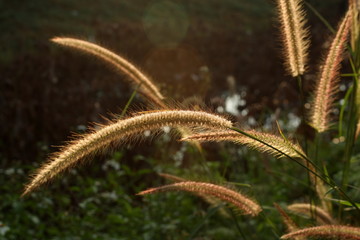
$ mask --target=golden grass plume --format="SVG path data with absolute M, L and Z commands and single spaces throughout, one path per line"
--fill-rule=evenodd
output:
M 220 206 L 222 203 L 222 201 L 214 197 L 203 194 L 197 193 L 199 194 L 194 194 L 201 198 L 211 206 L 216 207 Z M 187 179 L 176 176 L 171 174 L 163 173 L 158 173 L 158 175 L 164 178 L 173 182 L 180 182 L 193 181 L 188 179 Z M 220 214 L 221 215 L 227 218 L 229 218 L 231 217 L 227 211 L 222 207 L 221 206 L 218 210 Z
M 199 194 L 207 196 L 215 197 L 232 205 L 243 213 L 247 215 L 255 216 L 259 214 L 262 210 L 260 206 L 255 202 L 247 197 L 235 191 L 222 186 L 217 185 L 209 183 L 201 182 L 189 181 L 185 181 L 187 182 L 182 182 L 166 185 L 160 187 L 148 189 L 137 194 L 138 195 L 143 195 L 156 193 L 160 192 L 175 191 L 183 191 L 192 193 L 197 195 Z
M 178 110 L 166 110 L 154 112 L 143 113 L 127 119 L 121 119 L 94 132 L 86 135 L 78 140 L 73 142 L 64 148 L 39 169 L 31 181 L 26 187 L 23 195 L 27 194 L 55 177 L 61 172 L 78 163 L 86 157 L 103 150 L 112 142 L 117 140 L 124 141 L 128 141 L 132 137 L 141 135 L 145 130 L 156 130 L 165 126 L 178 127 L 191 127 L 214 128 L 227 128 L 232 127 L 232 123 L 228 120 L 222 117 L 202 111 Z
M 284 51 L 285 64 L 286 68 L 291 75 L 295 77 L 296 76 L 301 75 L 305 72 L 309 45 L 308 36 L 308 31 L 305 27 L 306 22 L 305 18 L 305 14 L 302 8 L 302 4 L 300 0 L 277 0 L 278 15 L 281 27 L 280 28 L 281 32 Z
M 319 75 L 312 103 L 312 110 L 310 118 L 310 125 L 314 128 L 319 132 L 325 132 L 329 127 L 329 118 L 330 112 L 334 102 L 335 97 L 334 96 L 338 88 L 336 83 L 337 83 L 339 77 L 339 73 L 340 63 L 342 61 L 344 48 L 351 25 L 351 10 L 348 10 L 345 16 L 342 20 L 339 26 L 336 34 L 332 42 L 329 50 L 324 62 L 322 66 L 320 75 Z
M 286 234 L 281 237 L 281 239 L 291 239 L 299 236 L 308 237 L 324 238 L 333 239 L 347 239 L 360 240 L 360 228 L 340 225 L 322 225 L 324 226 L 319 226 L 306 228 Z
M 243 145 L 246 145 L 252 148 L 261 152 L 265 152 L 270 154 L 276 157 L 283 157 L 283 154 L 279 153 L 279 152 L 272 148 L 273 147 L 290 156 L 296 158 L 303 158 L 300 156 L 305 154 L 299 145 L 291 142 L 279 136 L 273 134 L 267 133 L 259 132 L 255 130 L 244 130 L 242 131 L 266 143 L 265 144 L 235 131 L 226 130 L 224 131 L 216 131 L 196 134 L 191 136 L 186 137 L 181 139 L 183 141 L 188 141 L 195 140 L 201 142 L 215 142 L 228 141 Z M 271 147 L 267 146 L 266 144 L 273 146 Z
M 86 41 L 72 38 L 60 37 L 55 37 L 50 40 L 60 45 L 73 48 L 78 50 L 95 56 L 109 64 L 119 71 L 126 74 L 127 77 L 130 78 L 135 85 L 139 85 L 141 91 L 149 100 L 162 107 L 165 107 L 164 100 L 164 96 L 160 93 L 159 89 L 155 86 L 152 80 L 131 63 L 127 60 L 118 55 L 111 51 L 96 44 Z
M 280 214 L 284 223 L 287 228 L 288 233 L 289 232 L 293 232 L 299 229 L 297 225 L 291 218 L 278 204 L 274 203 L 274 205 L 277 210 Z M 295 240 L 305 240 L 305 238 L 301 237 L 296 237 Z
M 303 203 L 299 203 L 297 204 L 293 204 L 288 206 L 287 208 L 292 212 L 298 215 L 303 215 L 307 217 L 314 217 L 318 225 L 322 225 L 335 224 L 336 222 L 330 215 L 328 212 L 321 208 L 317 206 L 311 204 Z

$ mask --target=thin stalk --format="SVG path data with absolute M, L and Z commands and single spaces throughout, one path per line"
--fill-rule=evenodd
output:
M 132 93 L 130 97 L 125 106 L 120 115 L 120 118 L 122 118 L 126 113 L 129 107 L 137 93 L 137 91 L 141 85 L 142 84 L 138 84 Z
M 320 20 L 332 33 L 336 33 L 336 31 L 322 15 L 309 3 L 310 2 L 305 1 L 304 2 L 307 6 Z
M 320 158 L 319 160 L 319 152 L 321 140 L 322 138 L 321 133 L 316 133 L 315 140 L 315 162 L 320 164 L 322 168 L 324 174 L 327 179 L 330 179 L 326 165 L 323 158 Z
M 302 121 L 305 121 L 306 118 L 305 113 L 305 98 L 303 89 L 303 85 L 302 76 L 300 75 L 298 75 L 297 78 L 299 92 L 300 98 L 300 102 L 301 106 L 300 109 L 301 113 Z M 304 150 L 307 155 L 308 152 L 308 147 L 307 140 L 304 136 L 303 140 Z
M 235 223 L 235 225 L 239 233 L 244 240 L 248 239 L 247 238 L 245 234 L 242 230 L 240 226 L 236 217 L 236 216 L 233 211 L 229 209 L 230 214 L 232 217 Z
M 355 143 L 355 137 L 358 119 L 358 114 L 359 114 L 357 109 L 358 107 L 356 102 L 357 98 L 358 86 L 358 77 L 360 65 L 359 60 L 360 59 L 359 54 L 359 48 L 355 47 L 357 49 L 352 49 L 351 46 L 348 46 L 349 51 L 351 54 L 349 58 L 350 65 L 354 74 L 353 78 L 353 82 L 352 89 L 350 96 L 350 103 L 348 117 L 348 126 L 346 135 L 345 152 L 344 156 L 342 176 L 341 185 L 344 190 L 348 187 L 350 164 L 351 166 L 351 159 Z M 340 218 L 341 217 L 343 206 L 340 206 L 338 214 Z
M 304 100 L 303 88 L 303 84 L 301 75 L 298 75 L 297 78 L 298 85 L 300 94 L 300 98 L 303 104 Z
M 215 214 L 217 210 L 221 207 L 223 207 L 220 205 L 218 206 L 217 206 L 213 208 L 209 209 L 207 213 L 203 219 L 195 228 L 189 237 L 188 240 L 190 240 L 194 239 L 201 229 L 205 224 L 206 220 L 208 219 Z
M 345 109 L 349 100 L 349 96 L 350 97 L 353 90 L 353 86 L 350 86 L 346 93 L 344 98 L 344 102 L 341 107 L 340 110 L 339 118 L 338 135 L 339 139 L 342 135 L 343 137 L 343 124 L 342 124 L 344 116 Z
M 343 163 L 343 169 L 342 173 L 341 188 L 346 190 L 348 184 L 349 178 L 349 172 L 351 163 L 351 159 L 355 143 L 355 136 L 357 120 L 357 109 L 356 104 L 357 84 L 357 80 L 358 81 L 356 77 L 354 77 L 353 89 L 352 93 L 350 97 L 350 103 L 348 117 L 348 126 L 346 135 L 345 150 L 344 158 Z M 356 68 L 353 62 L 354 61 L 350 61 L 352 67 L 355 74 L 357 74 Z M 341 206 L 340 206 L 338 215 L 341 217 L 341 215 L 343 207 Z

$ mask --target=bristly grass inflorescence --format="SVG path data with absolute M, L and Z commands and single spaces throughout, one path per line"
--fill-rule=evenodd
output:
M 292 239 L 296 237 L 312 237 L 319 238 L 324 239 L 322 238 L 329 239 L 345 239 L 360 240 L 360 228 L 347 226 L 337 225 L 325 225 L 321 226 L 313 227 L 306 228 L 289 233 L 282 236 L 281 239 Z
M 224 131 L 216 132 L 214 131 L 206 133 L 201 133 L 182 138 L 183 141 L 188 141 L 195 140 L 201 142 L 213 142 L 228 141 L 233 142 L 239 144 L 246 145 L 259 151 L 268 153 L 277 157 L 283 157 L 283 154 L 258 141 L 243 135 L 237 132 L 228 130 L 229 131 Z M 299 145 L 291 142 L 279 136 L 273 134 L 261 132 L 254 130 L 244 130 L 242 131 L 270 145 L 284 153 L 292 157 L 297 158 L 301 158 L 305 154 Z
M 335 100 L 335 95 L 338 90 L 337 81 L 338 83 L 340 64 L 343 58 L 343 53 L 350 28 L 351 24 L 351 19 L 350 15 L 351 11 L 349 10 L 346 14 L 338 28 L 337 32 L 332 42 L 324 63 L 321 68 L 321 72 L 318 79 L 315 92 L 313 97 L 312 106 L 312 110 L 310 120 L 310 125 L 314 128 L 319 132 L 323 132 L 327 130 L 330 125 L 329 116 Z
M 209 183 L 201 182 L 188 181 L 184 182 L 181 182 L 150 189 L 138 193 L 138 195 L 142 195 L 151 194 L 159 192 L 174 191 L 183 191 L 190 192 L 196 194 L 201 194 L 201 196 L 209 196 L 218 198 L 224 201 L 229 203 L 245 214 L 254 216 L 258 215 L 261 210 L 261 208 L 257 203 L 242 194 L 235 191 L 222 186 L 217 185 Z
M 96 44 L 87 41 L 71 38 L 56 37 L 50 40 L 62 46 L 70 47 L 78 50 L 95 56 L 99 58 L 105 62 L 109 64 L 117 70 L 124 74 L 131 80 L 134 85 L 140 86 L 141 93 L 143 93 L 147 98 L 147 99 L 152 101 L 156 104 L 161 107 L 165 107 L 164 100 L 164 96 L 160 92 L 151 79 L 147 76 L 131 63 L 129 61 L 109 50 Z
M 284 53 L 285 64 L 287 71 L 294 77 L 304 74 L 306 69 L 307 59 L 309 44 L 308 35 L 308 31 L 305 26 L 306 22 L 304 10 L 303 12 L 302 8 L 302 4 L 300 0 L 277 0 L 278 14 L 281 26 L 280 28 L 284 50 L 283 55 Z
M 114 141 L 127 141 L 129 138 L 139 136 L 146 130 L 156 130 L 165 126 L 178 127 L 200 127 L 206 129 L 221 129 L 232 127 L 232 123 L 228 120 L 219 116 L 205 112 L 185 110 L 165 110 L 155 112 L 145 113 L 126 119 L 121 119 L 96 131 L 85 136 L 63 148 L 63 150 L 56 154 L 48 163 L 43 165 L 30 183 L 26 187 L 24 195 L 32 191 L 36 188 L 52 179 L 61 172 L 77 163 L 86 157 L 104 149 L 110 143 Z
M 296 203 L 298 204 L 292 204 L 286 207 L 293 213 L 300 215 L 303 215 L 307 217 L 314 217 L 318 225 L 335 224 L 336 222 L 330 215 L 328 212 L 321 208 L 312 204 L 300 203 Z

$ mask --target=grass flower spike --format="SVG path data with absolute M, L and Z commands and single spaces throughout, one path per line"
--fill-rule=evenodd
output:
M 142 134 L 144 130 L 157 130 L 164 126 L 179 127 L 193 127 L 214 128 L 228 128 L 232 126 L 232 123 L 226 119 L 219 116 L 204 112 L 197 111 L 175 110 L 168 110 L 166 111 L 162 111 L 146 113 L 141 114 L 134 117 L 118 121 L 106 126 L 99 130 L 89 134 L 67 146 L 47 163 L 43 165 L 30 183 L 26 187 L 24 195 L 32 191 L 36 188 L 52 179 L 61 172 L 78 163 L 82 159 L 104 149 L 110 143 L 117 140 L 125 141 L 132 137 Z
M 222 205 L 222 201 L 217 198 L 203 194 L 197 193 L 199 194 L 194 194 L 201 198 L 211 206 L 216 207 L 218 207 L 221 203 Z M 159 177 L 160 176 L 164 178 L 173 182 L 183 182 L 190 181 L 192 180 L 185 179 L 174 175 L 163 173 L 159 173 Z M 227 211 L 222 207 L 218 209 L 218 210 L 221 215 L 227 218 L 229 218 L 231 217 Z
M 290 232 L 297 231 L 299 229 L 297 225 L 290 217 L 278 204 L 274 203 L 274 205 L 277 210 L 280 214 L 281 216 L 283 221 L 287 228 L 287 231 Z M 296 237 L 293 239 L 298 240 L 305 240 L 305 238 L 301 237 Z
M 259 151 L 268 153 L 277 157 L 284 157 L 279 152 L 268 146 L 256 140 L 246 136 L 234 131 L 219 131 L 217 132 L 201 133 L 186 137 L 181 139 L 184 141 L 188 141 L 195 140 L 201 142 L 211 142 L 230 141 L 239 144 L 246 145 Z M 281 137 L 272 134 L 259 132 L 254 130 L 244 130 L 244 132 L 270 145 L 279 150 L 292 157 L 302 158 L 301 154 L 305 155 L 305 154 L 299 145 L 286 140 Z
M 281 237 L 281 239 L 293 239 L 293 238 L 301 236 L 306 237 L 311 237 L 333 239 L 345 239 L 360 240 L 360 228 L 354 227 L 345 226 L 337 225 L 325 225 L 321 226 L 313 227 L 303 229 L 286 234 Z
M 302 9 L 302 5 L 300 0 L 277 0 L 278 12 L 279 17 L 281 25 L 281 29 L 282 39 L 284 50 L 284 56 L 286 60 L 285 64 L 288 71 L 292 76 L 296 76 L 301 75 L 305 72 L 307 59 L 309 42 L 308 41 L 308 32 L 305 28 L 305 15 Z
M 339 71 L 340 63 L 342 59 L 343 52 L 347 38 L 351 25 L 351 15 L 349 10 L 346 15 L 343 19 L 332 42 L 324 63 L 321 69 L 321 73 L 319 77 L 315 91 L 312 107 L 312 111 L 310 121 L 310 125 L 314 128 L 319 132 L 323 132 L 327 130 L 329 126 L 329 114 L 334 101 L 334 95 L 338 89 L 336 83 L 339 77 Z
M 238 209 L 245 214 L 254 216 L 258 215 L 261 211 L 261 207 L 256 203 L 252 200 L 237 192 L 221 186 L 213 184 L 201 182 L 188 181 L 184 182 L 181 182 L 150 189 L 141 192 L 136 195 L 143 195 L 169 191 L 184 191 L 192 193 L 198 195 L 215 197 L 229 203 L 234 206 Z
M 314 217 L 318 225 L 334 224 L 335 220 L 330 216 L 328 212 L 327 212 L 321 208 L 320 207 L 309 204 L 293 204 L 287 207 L 291 212 L 292 212 L 299 215 L 304 215 L 308 217 Z
M 161 106 L 165 106 L 163 102 L 164 98 L 158 89 L 152 82 L 149 77 L 148 77 L 132 64 L 128 61 L 120 56 L 98 45 L 82 40 L 71 38 L 66 38 L 56 37 L 51 40 L 58 44 L 68 47 L 74 48 L 81 51 L 91 54 L 101 59 L 112 66 L 117 70 L 121 72 L 126 74 L 136 85 L 140 85 L 140 89 L 144 95 L 152 101 Z

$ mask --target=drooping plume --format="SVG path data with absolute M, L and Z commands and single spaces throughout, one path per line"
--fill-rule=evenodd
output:
M 289 232 L 297 231 L 299 229 L 297 225 L 290 217 L 278 204 L 274 203 L 274 205 L 277 210 L 280 214 L 285 225 L 286 225 L 288 233 Z M 294 240 L 305 240 L 305 238 L 301 237 L 295 237 Z
M 220 199 L 205 194 L 197 193 L 193 193 L 203 199 L 206 202 L 211 206 L 215 207 L 219 207 L 220 206 L 222 202 Z M 159 173 L 160 176 L 173 182 L 181 182 L 192 181 L 187 179 L 186 179 L 170 174 L 163 173 Z M 222 207 L 218 209 L 218 210 L 221 215 L 227 218 L 229 218 L 231 217 L 227 211 Z
M 143 94 L 151 101 L 163 107 L 165 106 L 163 102 L 164 98 L 157 87 L 153 83 L 148 76 L 147 76 L 131 63 L 127 60 L 109 50 L 102 47 L 93 43 L 78 39 L 70 38 L 54 37 L 56 38 L 50 39 L 54 42 L 63 46 L 70 47 L 87 53 L 95 56 L 104 61 L 112 66 L 118 71 L 125 74 L 135 85 L 140 85 L 140 89 Z
M 242 130 L 246 133 L 262 141 L 262 142 L 256 140 L 247 136 L 241 134 L 235 131 L 226 130 L 228 131 L 212 131 L 212 132 L 196 134 L 180 139 L 184 141 L 188 141 L 195 140 L 201 142 L 215 142 L 228 141 L 233 142 L 239 144 L 246 145 L 261 152 L 265 152 L 275 156 L 276 157 L 283 157 L 283 154 L 279 153 L 276 149 L 280 150 L 282 152 L 291 157 L 300 158 L 305 154 L 299 145 L 286 140 L 279 136 L 268 133 L 259 132 L 254 130 Z
M 324 199 L 327 191 L 324 185 L 323 181 L 316 176 L 316 170 L 312 163 L 308 162 L 306 155 L 302 149 L 299 144 L 295 143 L 283 138 L 283 137 L 268 133 L 259 132 L 255 130 L 241 130 L 245 133 L 253 137 L 253 139 L 240 133 L 235 131 L 226 130 L 224 131 L 215 131 L 195 134 L 181 139 L 183 141 L 190 141 L 194 140 L 200 142 L 215 142 L 228 141 L 243 145 L 245 145 L 258 151 L 267 153 L 272 155 L 278 158 L 285 157 L 285 153 L 289 157 L 301 159 L 303 164 L 309 169 L 309 174 L 310 178 L 323 205 L 327 209 L 327 204 Z
M 305 26 L 306 23 L 304 10 L 303 12 L 302 7 L 301 0 L 277 0 L 278 14 L 279 20 L 281 25 L 280 29 L 281 29 L 282 40 L 284 51 L 285 65 L 287 70 L 292 76 L 296 76 L 301 75 L 305 72 L 308 52 L 309 43 L 308 38 L 308 32 Z
M 165 126 L 176 127 L 201 127 L 207 129 L 227 128 L 232 127 L 232 123 L 225 118 L 209 113 L 198 111 L 176 110 L 165 110 L 161 111 L 140 114 L 131 118 L 118 120 L 118 121 L 104 127 L 99 130 L 89 134 L 70 144 L 57 154 L 47 163 L 42 166 L 32 180 L 26 187 L 24 195 L 32 191 L 36 188 L 52 179 L 60 173 L 72 166 L 73 166 L 86 157 L 105 149 L 112 141 L 128 141 L 129 138 L 142 135 L 145 130 L 157 130 Z
M 288 206 L 287 208 L 292 212 L 299 215 L 303 215 L 307 217 L 314 217 L 318 225 L 334 224 L 336 221 L 332 218 L 328 212 L 321 208 L 317 206 L 311 204 L 301 203 L 303 204 L 299 203 L 297 204 L 293 204 Z
M 329 50 L 325 60 L 321 68 L 321 72 L 318 79 L 312 103 L 312 110 L 310 120 L 310 125 L 314 128 L 319 132 L 323 132 L 327 130 L 330 124 L 329 119 L 330 112 L 334 102 L 336 92 L 338 88 L 337 84 L 339 76 L 339 72 L 340 64 L 343 58 L 343 53 L 347 38 L 350 29 L 351 23 L 351 17 L 350 11 L 348 11 L 338 28 L 337 32 L 332 42 Z
M 199 195 L 215 197 L 229 203 L 238 209 L 245 214 L 255 216 L 259 214 L 262 210 L 260 206 L 252 200 L 237 192 L 233 190 L 218 185 L 202 182 L 186 181 L 163 186 L 146 190 L 139 193 L 136 195 L 143 195 L 169 191 L 184 191 Z
M 345 239 L 360 240 L 360 228 L 338 225 L 324 225 L 322 226 L 312 227 L 306 228 L 286 234 L 281 237 L 281 239 L 291 239 L 299 236 L 308 237 L 326 238 L 329 239 Z

